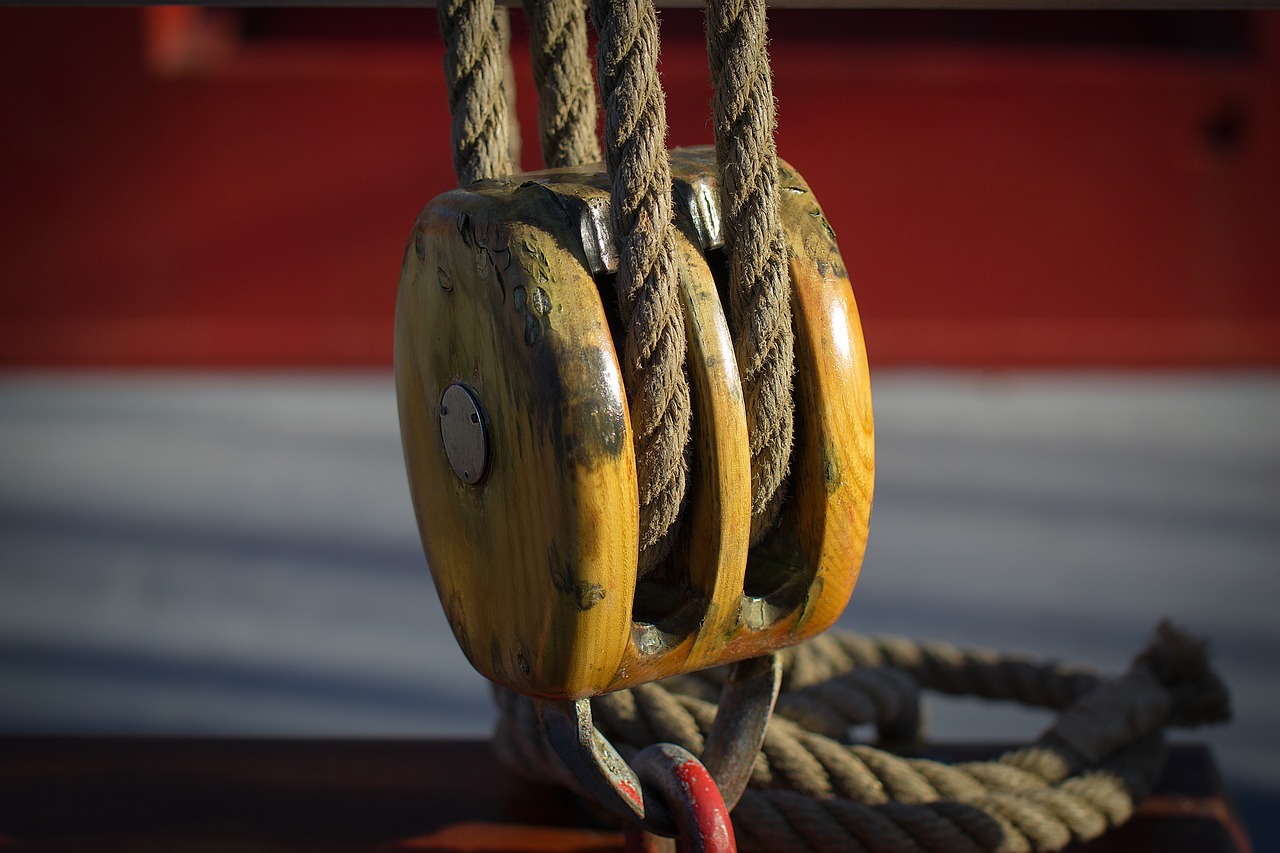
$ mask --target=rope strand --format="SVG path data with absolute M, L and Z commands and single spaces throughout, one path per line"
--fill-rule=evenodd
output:
M 791 316 L 791 287 L 787 252 L 778 210 L 778 172 L 775 140 L 776 113 L 767 48 L 765 0 L 709 0 L 706 15 L 706 37 L 714 90 L 713 109 L 716 153 L 726 248 L 730 257 L 730 316 L 747 412 L 752 484 L 751 543 L 757 542 L 775 521 L 781 508 L 794 435 L 793 377 L 794 343 Z
M 454 172 L 461 187 L 481 179 L 499 177 L 512 172 L 511 120 L 514 97 L 508 101 L 506 40 L 509 36 L 505 10 L 495 10 L 493 0 L 440 0 L 437 7 L 440 30 L 445 43 L 444 72 L 448 91 Z
M 599 38 L 597 71 L 604 110 L 604 159 L 611 186 L 611 218 L 620 251 L 616 285 L 625 337 L 622 365 L 636 450 L 640 509 L 639 573 L 642 577 L 655 569 L 672 548 L 685 498 L 690 436 L 690 393 L 686 367 L 686 339 L 683 310 L 676 272 L 670 166 L 666 149 L 665 97 L 657 75 L 658 25 L 652 0 L 591 0 L 591 13 Z
M 517 89 L 514 63 L 511 57 L 511 31 L 509 10 L 505 7 L 495 7 L 494 20 L 499 32 L 499 49 L 503 59 L 503 87 L 505 99 L 508 128 L 509 173 L 521 172 L 522 154 L 522 142 L 517 111 Z
M 589 57 L 586 27 L 586 7 L 583 0 L 524 0 L 524 10 L 528 24 L 533 73 L 539 100 L 539 129 L 544 163 L 549 168 L 577 166 L 600 162 L 601 156 L 597 135 L 597 104 Z

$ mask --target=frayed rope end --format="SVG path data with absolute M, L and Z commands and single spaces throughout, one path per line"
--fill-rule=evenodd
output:
M 1231 717 L 1230 696 L 1226 685 L 1210 664 L 1208 642 L 1174 625 L 1166 618 L 1157 625 L 1152 643 L 1135 659 L 1137 663 L 1145 664 L 1174 697 L 1168 724 L 1187 727 L 1227 722 Z

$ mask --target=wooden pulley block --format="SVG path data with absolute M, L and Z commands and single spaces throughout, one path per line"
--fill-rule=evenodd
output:
M 702 147 L 672 152 L 680 285 L 685 309 L 694 434 L 687 509 L 671 563 L 641 580 L 637 576 L 639 507 L 632 432 L 618 356 L 622 344 L 612 279 L 618 259 L 609 224 L 607 178 L 600 172 L 552 170 L 473 184 L 438 196 L 419 216 L 405 255 L 396 310 L 395 365 L 401 428 L 410 488 L 424 548 L 447 618 L 466 656 L 483 675 L 515 691 L 547 699 L 577 699 L 696 669 L 756 656 L 820 633 L 838 618 L 855 584 L 865 545 L 874 471 L 871 402 L 864 345 L 856 306 L 832 232 L 806 183 L 780 162 L 782 218 L 790 254 L 796 351 L 796 436 L 781 523 L 750 549 L 750 471 L 743 395 L 722 299 L 728 276 L 717 212 L 714 152 Z

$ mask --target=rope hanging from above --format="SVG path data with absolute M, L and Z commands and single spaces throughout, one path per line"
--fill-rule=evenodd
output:
M 691 422 L 684 314 L 675 267 L 675 247 L 670 167 L 666 147 L 665 97 L 658 76 L 658 25 L 652 0 L 591 0 L 591 13 L 599 38 L 597 72 L 604 113 L 604 159 L 611 186 L 610 213 L 619 253 L 616 287 L 625 338 L 621 360 L 635 443 L 640 503 L 640 576 L 651 573 L 672 549 L 686 493 Z
M 652 0 L 595 0 L 591 9 L 600 38 L 598 73 L 605 110 L 605 162 L 611 184 L 611 215 L 620 256 L 616 285 L 625 332 L 622 365 L 636 447 L 640 510 L 639 573 L 648 574 L 664 560 L 675 540 L 686 490 L 691 417 L 683 311 L 675 272 L 670 171 L 665 146 L 665 99 L 657 75 L 658 31 Z M 460 186 L 512 172 L 513 93 L 507 79 L 505 10 L 494 10 L 493 0 L 440 0 L 438 15 L 446 50 L 444 66 L 452 118 L 452 144 L 455 172 Z M 531 0 L 535 72 L 540 82 L 540 128 L 549 165 L 570 165 L 594 156 L 595 112 L 583 63 L 569 55 L 586 51 L 580 6 L 548 0 Z
M 544 163 L 550 168 L 581 166 L 601 161 L 601 156 L 597 133 L 597 108 L 586 31 L 586 6 L 584 0 L 524 0 L 524 11 L 528 25 L 533 74 L 539 105 L 539 129 Z
M 597 70 L 605 117 L 605 163 L 611 183 L 611 214 L 621 253 L 616 285 L 625 332 L 623 367 L 635 438 L 640 496 L 640 575 L 649 574 L 668 554 L 678 530 L 686 493 L 691 424 L 683 311 L 674 269 L 671 189 L 666 150 L 665 97 L 657 74 L 658 28 L 653 3 L 639 0 L 591 0 L 591 14 L 600 38 Z M 766 532 L 781 508 L 793 437 L 793 347 L 787 254 L 778 215 L 775 111 L 767 53 L 764 3 L 759 0 L 716 0 L 708 6 L 707 39 L 714 86 L 715 134 L 726 247 L 730 261 L 730 315 L 747 411 L 752 483 L 752 543 Z M 501 76 L 505 12 L 482 0 L 442 0 L 438 12 L 447 47 L 445 66 L 449 84 L 455 168 L 460 184 L 510 172 L 500 153 L 514 146 L 513 87 Z M 551 167 L 578 165 L 599 160 L 595 105 L 586 58 L 586 34 L 580 2 L 526 1 L 544 161 Z
M 1157 779 L 1163 762 L 1163 727 L 1218 723 L 1230 717 L 1227 690 L 1209 666 L 1203 643 L 1163 623 L 1151 643 L 1117 680 L 1060 664 L 896 638 L 880 639 L 836 631 L 784 652 L 784 684 L 748 789 L 732 814 L 739 845 L 745 850 L 844 851 L 960 853 L 964 851 L 1055 851 L 1124 822 Z M 917 691 L 922 688 L 1061 710 L 1057 719 L 1037 742 L 992 761 L 949 764 L 897 755 L 846 739 L 849 726 L 875 723 L 883 740 L 913 735 L 918 727 Z M 719 671 L 709 671 L 597 697 L 591 701 L 598 728 L 627 759 L 651 742 L 671 742 L 699 755 L 715 716 Z M 577 785 L 543 738 L 530 699 L 496 688 L 501 716 L 494 739 L 499 756 L 516 772 L 542 781 L 550 777 L 571 788 Z
M 480 179 L 500 177 L 513 172 L 512 140 L 520 137 L 514 126 L 514 87 L 509 84 L 509 26 L 506 9 L 495 9 L 493 0 L 440 0 L 437 6 L 439 25 L 445 44 L 444 71 L 451 117 L 451 146 L 455 175 L 460 186 L 466 186 Z
M 752 543 L 756 543 L 775 521 L 784 499 L 784 485 L 793 443 L 794 421 L 793 388 L 794 356 L 789 261 L 779 217 L 775 106 L 767 48 L 767 29 L 764 0 L 709 0 L 706 13 L 706 37 L 714 91 L 713 106 L 716 156 L 720 179 L 722 219 L 730 270 L 729 315 L 746 405 L 752 476 Z

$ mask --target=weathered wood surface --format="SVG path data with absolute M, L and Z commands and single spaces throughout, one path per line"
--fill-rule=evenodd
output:
M 617 351 L 621 343 L 610 277 L 618 261 L 608 222 L 607 178 L 599 171 L 551 170 L 484 182 L 439 196 L 420 215 L 406 251 L 397 306 L 396 342 L 397 390 L 406 463 L 422 541 L 445 612 L 463 651 L 480 673 L 517 691 L 552 698 L 576 698 L 767 652 L 821 632 L 841 614 L 855 583 L 865 547 L 874 467 L 870 387 L 858 311 L 833 233 L 805 181 L 783 163 L 781 217 L 791 256 L 796 343 L 796 440 L 785 512 L 777 529 L 748 554 L 750 476 L 743 394 L 722 302 L 726 272 L 713 253 L 721 248 L 712 150 L 696 148 L 673 151 L 672 170 L 677 200 L 677 269 L 686 310 L 694 431 L 687 523 L 669 566 L 638 582 L 636 460 Z M 487 475 L 472 485 L 451 468 L 438 422 L 441 394 L 459 382 L 479 399 L 491 452 Z
M 578 237 L 552 194 L 538 186 L 499 185 L 473 191 L 455 190 L 436 199 L 420 216 L 406 252 L 396 311 L 395 363 L 402 438 L 419 528 L 440 599 L 461 647 L 479 672 L 514 689 L 573 695 L 597 691 L 613 677 L 629 640 L 638 535 L 638 502 L 634 455 L 625 394 L 608 322 Z M 453 381 L 466 384 L 483 406 L 490 447 L 489 474 L 475 487 L 456 477 L 444 452 L 437 415 L 442 392 Z
M 622 834 L 593 822 L 581 804 L 562 790 L 520 780 L 499 764 L 483 740 L 278 740 L 130 738 L 0 738 L 0 849 L 19 851 L 82 850 L 145 850 L 186 851 L 222 849 L 269 851 L 435 850 L 440 851 L 620 851 Z M 1247 853 L 1248 843 L 1209 752 L 1202 746 L 1175 746 L 1156 793 L 1143 804 L 1129 824 L 1077 850 L 1081 853 L 1162 851 L 1176 853 Z M 929 754 L 956 760 L 989 757 L 1001 749 L 995 746 L 936 746 Z

